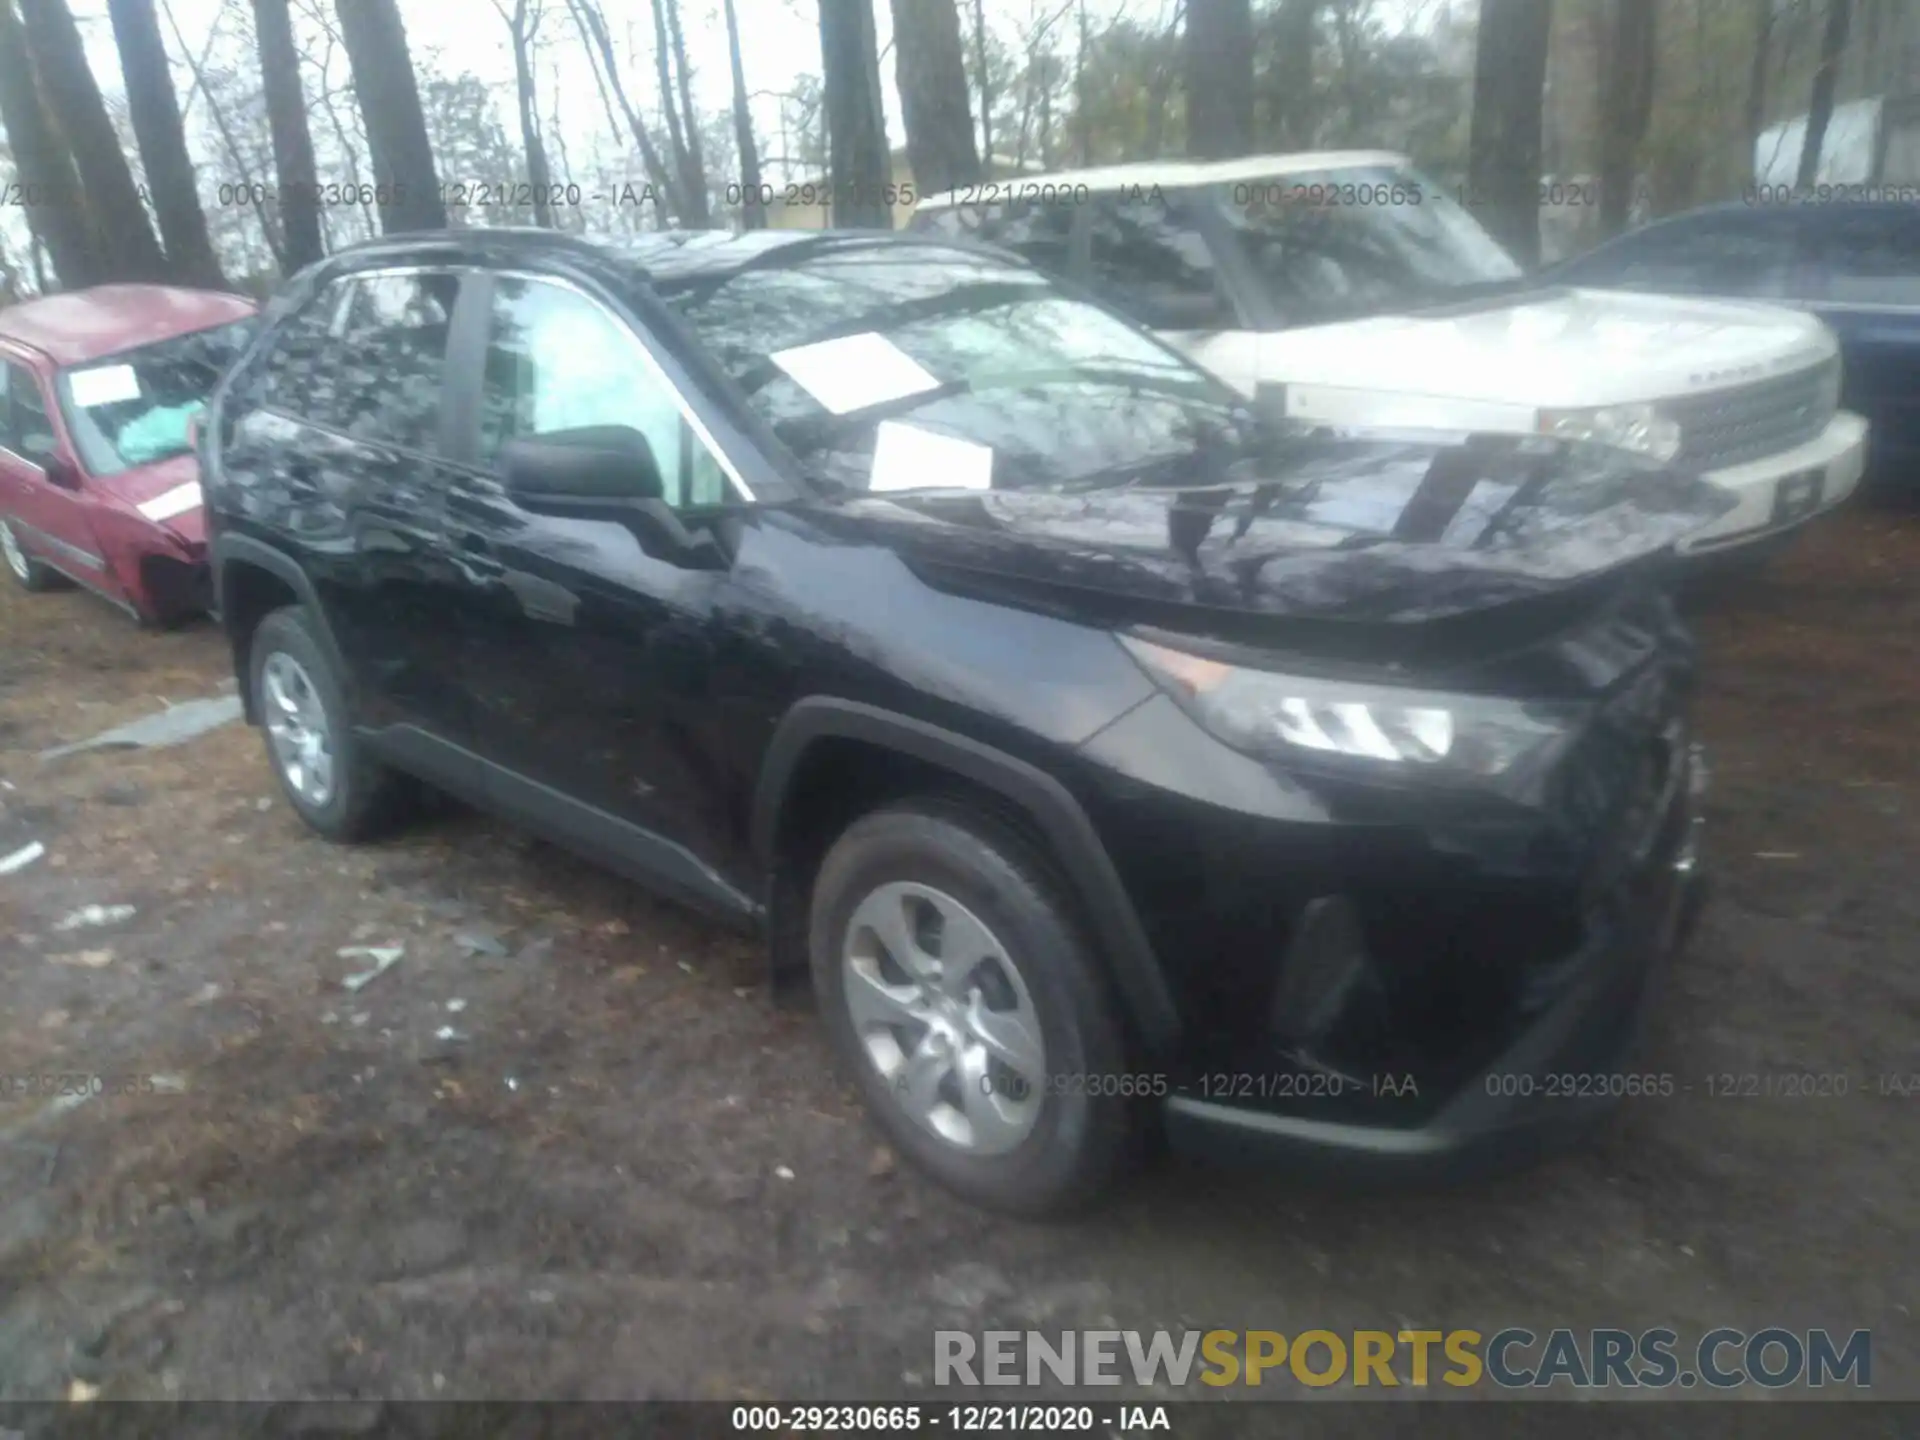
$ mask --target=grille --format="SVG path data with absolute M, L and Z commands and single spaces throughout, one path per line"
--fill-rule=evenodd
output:
M 1818 438 L 1837 409 L 1837 357 L 1807 369 L 1748 385 L 1665 402 L 1659 408 L 1682 427 L 1682 445 L 1675 462 L 1705 470 L 1726 468 L 1782 452 Z

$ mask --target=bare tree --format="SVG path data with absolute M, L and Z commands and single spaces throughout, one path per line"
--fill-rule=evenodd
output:
M 206 56 L 210 51 L 222 17 L 217 12 L 209 31 L 208 41 L 197 61 L 192 56 L 168 0 L 160 0 L 162 12 L 176 43 L 188 58 L 194 81 L 194 92 L 206 94 L 209 112 L 221 137 L 223 150 L 240 190 L 245 192 L 264 239 L 278 266 L 284 266 L 284 252 L 266 208 L 263 187 L 256 185 L 246 154 L 229 122 L 226 109 L 207 82 Z
M 1599 221 L 1603 238 L 1620 232 L 1629 217 L 1640 148 L 1645 138 L 1652 107 L 1657 53 L 1655 0 L 1612 0 L 1599 18 L 1597 56 L 1599 79 Z
M 983 174 L 991 176 L 993 169 L 994 143 L 992 129 L 992 115 L 994 99 L 989 57 L 984 0 L 973 0 L 973 19 L 976 59 L 981 100 L 981 139 L 980 162 Z
M 45 103 L 66 140 L 90 209 L 101 218 L 102 249 L 115 279 L 158 281 L 169 279 L 168 267 L 99 89 L 88 64 L 82 39 L 64 0 L 20 0 L 27 44 Z
M 39 268 L 43 249 L 62 284 L 70 288 L 84 287 L 109 277 L 111 265 L 95 228 L 71 158 L 54 127 L 40 93 L 25 37 L 11 0 L 0 0 L 0 123 L 5 126 L 32 244 L 29 251 L 36 268 L 36 285 L 44 294 L 47 280 Z
M 1831 118 L 1840 63 L 1845 51 L 1853 0 L 1827 0 L 1826 20 L 1822 36 L 1819 64 L 1814 74 L 1803 147 L 1799 159 L 1796 187 L 1806 189 L 1816 182 L 1826 132 Z
M 109 0 L 108 9 L 127 94 L 128 115 L 137 143 L 171 273 L 175 278 L 196 285 L 224 288 L 226 281 L 210 240 L 158 20 L 151 0 Z
M 976 149 L 957 0 L 892 0 L 896 77 L 904 117 L 908 157 L 916 187 L 923 194 L 932 194 L 981 179 L 981 159 Z
M 670 171 L 648 133 L 643 120 L 627 97 L 603 14 L 593 0 L 568 0 L 569 8 L 588 47 L 590 63 L 594 63 L 595 76 L 612 123 L 614 100 L 642 157 L 642 161 L 657 197 L 656 214 L 686 215 L 686 203 L 681 194 L 676 171 Z
M 539 129 L 531 48 L 544 12 L 539 4 L 529 5 L 527 0 L 515 0 L 510 12 L 500 0 L 494 0 L 494 7 L 508 26 L 515 71 L 515 83 L 519 125 L 530 187 L 535 224 L 543 228 L 553 228 L 554 222 L 551 200 L 551 175 Z
M 742 225 L 747 229 L 763 228 L 765 221 L 765 206 L 761 191 L 761 169 L 744 74 L 734 0 L 722 0 L 728 43 L 732 90 L 732 107 L 743 199 Z
M 871 0 L 819 0 L 825 101 L 829 149 L 829 183 L 832 194 L 832 221 L 837 225 L 891 229 L 891 212 L 886 193 L 890 175 Z
M 708 224 L 708 208 L 704 177 L 697 175 L 677 103 L 665 0 L 651 0 L 650 7 L 655 36 L 654 53 L 661 108 L 667 124 L 669 147 L 678 181 L 679 210 L 682 222 L 702 229 Z
M 1319 0 L 1282 0 L 1273 20 L 1274 54 L 1268 73 L 1267 115 L 1272 132 L 1284 146 L 1304 148 L 1312 145 L 1315 129 L 1314 62 Z
M 1751 54 L 1744 113 L 1743 134 L 1746 144 L 1744 167 L 1750 172 L 1758 139 L 1764 126 L 1767 100 L 1767 87 L 1774 17 L 1772 3 L 1756 6 L 1754 42 Z
M 1550 0 L 1482 0 L 1477 35 L 1468 172 L 1469 195 L 1487 229 L 1525 265 L 1535 265 L 1540 257 L 1539 194 L 1543 91 L 1551 17 Z
M 275 162 L 279 213 L 283 232 L 282 266 L 288 275 L 322 258 L 324 253 L 317 193 L 317 172 L 288 0 L 252 0 L 263 92 Z
M 664 9 L 675 72 L 677 93 L 684 133 L 689 171 L 686 188 L 698 197 L 696 223 L 703 226 L 710 222 L 707 180 L 699 127 L 691 93 L 691 72 L 681 25 L 678 0 L 656 0 L 656 5 Z M 672 106 L 673 96 L 662 97 L 665 104 Z
M 376 201 L 384 233 L 445 228 L 447 218 L 404 29 L 394 0 L 336 0 L 335 7 L 373 164 Z
M 1252 20 L 1249 0 L 1187 0 L 1185 62 L 1187 81 L 1189 154 L 1197 158 L 1221 158 L 1246 154 L 1252 148 L 1253 120 Z

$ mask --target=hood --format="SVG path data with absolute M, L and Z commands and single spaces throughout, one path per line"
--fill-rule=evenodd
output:
M 189 453 L 129 469 L 113 476 L 89 478 L 88 485 L 185 541 L 201 544 L 206 536 L 201 502 L 197 456 Z
M 1556 408 L 1652 401 L 1737 386 L 1816 364 L 1836 353 L 1836 342 L 1820 320 L 1779 306 L 1585 289 L 1557 289 L 1491 296 L 1433 309 L 1260 335 L 1260 377 L 1273 382 Z
M 1110 623 L 1130 620 L 1223 633 L 1269 633 L 1273 622 L 1401 627 L 1476 615 L 1568 592 L 1652 558 L 1735 503 L 1717 486 L 1598 447 L 1510 437 L 1474 436 L 1457 443 L 1357 438 L 1304 442 L 1288 460 L 1285 479 L 1188 489 L 866 495 L 816 512 L 818 524 L 886 543 L 936 585 L 987 591 Z

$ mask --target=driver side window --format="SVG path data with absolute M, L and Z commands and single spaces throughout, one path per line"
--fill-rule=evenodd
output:
M 45 465 L 55 452 L 55 438 L 37 377 L 27 367 L 14 363 L 4 365 L 4 381 L 0 381 L 0 415 L 5 421 L 4 429 L 0 429 L 0 442 L 15 454 L 37 465 Z
M 725 504 L 734 497 L 724 469 L 684 417 L 675 392 L 622 322 L 588 297 L 558 284 L 503 276 L 496 278 L 481 404 L 480 453 L 483 462 L 492 463 L 506 441 L 598 425 L 623 425 L 646 437 L 662 479 L 664 500 L 677 509 Z

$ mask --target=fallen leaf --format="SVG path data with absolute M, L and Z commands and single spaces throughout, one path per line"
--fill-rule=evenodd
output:
M 116 956 L 112 947 L 48 956 L 50 962 L 66 966 L 94 969 L 99 969 L 111 964 Z

